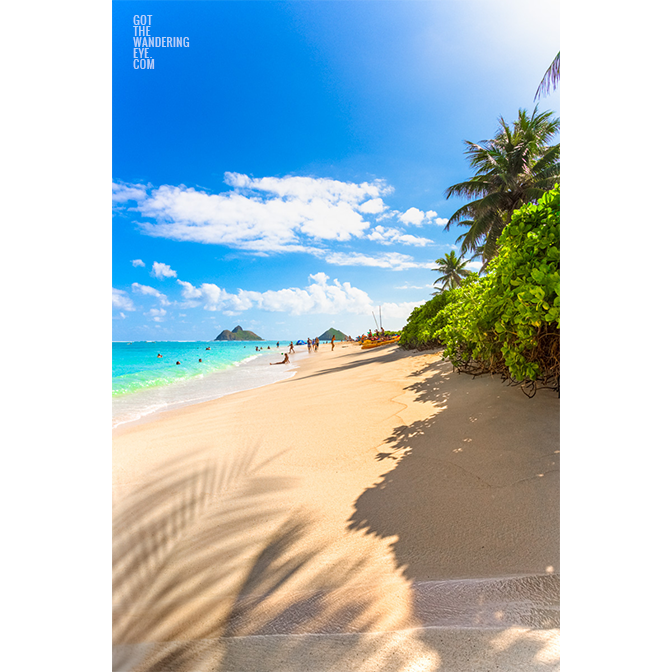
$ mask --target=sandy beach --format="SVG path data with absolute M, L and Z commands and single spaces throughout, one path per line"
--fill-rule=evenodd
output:
M 559 398 L 544 389 L 531 399 L 498 378 L 458 375 L 437 351 L 409 352 L 390 346 L 364 351 L 354 344 L 337 343 L 305 358 L 293 378 L 163 414 L 146 423 L 119 427 L 113 435 L 114 581 L 114 670 L 322 671 L 351 670 L 559 670 Z

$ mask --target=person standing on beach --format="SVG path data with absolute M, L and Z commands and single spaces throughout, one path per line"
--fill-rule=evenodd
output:
M 289 351 L 290 353 L 294 354 L 295 351 L 294 350 L 293 341 L 290 342 Z
M 315 338 L 314 343 L 314 348 L 315 352 L 317 352 L 319 345 L 319 338 Z
M 335 344 L 335 335 L 332 335 L 331 341 L 332 351 L 334 350 Z
M 309 353 L 311 352 L 312 348 L 312 341 L 309 337 L 307 340 L 307 348 Z

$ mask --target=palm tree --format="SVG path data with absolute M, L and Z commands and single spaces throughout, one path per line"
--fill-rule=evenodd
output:
M 451 251 L 450 255 L 446 253 L 443 257 L 436 260 L 437 268 L 431 269 L 442 274 L 433 284 L 441 283 L 440 292 L 457 287 L 461 282 L 463 278 L 467 276 L 469 272 L 464 268 L 468 262 L 455 254 L 455 251 Z
M 550 91 L 551 85 L 555 91 L 560 80 L 560 51 L 558 53 L 546 72 L 540 83 L 534 98 L 535 101 L 543 95 L 547 95 Z
M 470 251 L 483 258 L 484 266 L 497 254 L 497 241 L 515 209 L 538 198 L 560 180 L 559 144 L 547 144 L 559 129 L 559 119 L 552 117 L 552 111 L 539 113 L 536 106 L 531 115 L 521 109 L 512 127 L 500 117 L 499 122 L 500 126 L 494 138 L 480 143 L 465 141 L 470 164 L 477 172 L 470 180 L 453 185 L 446 190 L 446 198 L 458 196 L 476 199 L 458 209 L 452 216 L 445 227 L 447 232 L 452 225 L 466 226 L 468 230 L 456 239 L 462 243 L 462 256 Z

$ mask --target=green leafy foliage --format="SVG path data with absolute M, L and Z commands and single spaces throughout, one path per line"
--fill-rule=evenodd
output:
M 453 292 L 446 291 L 438 294 L 430 300 L 413 310 L 404 328 L 402 329 L 398 345 L 405 349 L 425 349 L 439 347 L 443 345 L 434 332 L 433 319 L 441 309 L 443 309 Z
M 475 273 L 470 279 L 459 288 L 451 292 L 451 296 L 445 307 L 434 319 L 435 337 L 439 338 L 445 347 L 444 357 L 449 357 L 455 366 L 466 366 L 475 360 L 482 362 L 489 360 L 492 356 L 489 339 L 480 338 L 483 326 L 481 317 L 484 313 L 484 306 L 485 294 L 490 284 L 490 277 L 479 278 Z
M 400 343 L 407 347 L 420 347 L 414 343 L 442 343 L 445 347 L 444 355 L 460 370 L 475 373 L 500 373 L 505 377 L 524 384 L 524 389 L 535 389 L 541 383 L 557 388 L 559 384 L 560 301 L 560 191 L 558 185 L 541 197 L 538 204 L 528 204 L 515 211 L 498 242 L 500 254 L 491 262 L 487 276 L 468 278 L 461 286 L 436 297 L 414 311 L 402 333 Z

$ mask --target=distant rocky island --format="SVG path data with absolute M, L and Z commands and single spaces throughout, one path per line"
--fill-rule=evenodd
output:
M 340 341 L 349 339 L 349 337 L 342 332 L 334 328 L 330 328 L 317 338 L 321 341 L 330 341 L 333 335 L 335 339 Z
M 259 341 L 263 340 L 262 338 L 253 332 L 248 330 L 243 330 L 240 325 L 234 328 L 233 331 L 224 330 L 213 340 L 218 341 Z

